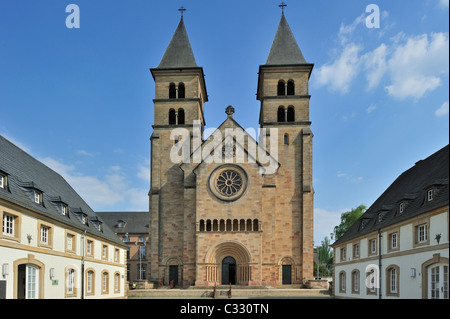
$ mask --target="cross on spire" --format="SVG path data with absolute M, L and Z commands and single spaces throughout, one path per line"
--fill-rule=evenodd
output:
M 282 9 L 282 13 L 284 14 L 284 10 L 286 6 L 287 8 L 287 4 L 283 2 L 278 6 Z
M 182 6 L 181 5 L 180 9 L 177 10 L 181 12 L 181 18 L 183 18 L 184 12 L 188 10 L 186 9 Z

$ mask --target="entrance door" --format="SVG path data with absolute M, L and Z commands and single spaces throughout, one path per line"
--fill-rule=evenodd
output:
M 222 284 L 225 285 L 231 284 L 234 285 L 236 284 L 236 262 L 234 258 L 229 256 L 229 257 L 224 258 L 222 262 Z
M 289 285 L 292 283 L 291 276 L 291 265 L 282 265 L 282 284 L 285 285 Z
M 428 299 L 449 299 L 448 288 L 448 274 L 449 266 L 441 264 L 433 267 L 429 268 L 428 275 L 428 280 L 429 284 L 428 291 Z
M 39 292 L 39 268 L 35 266 L 31 265 L 18 265 L 18 274 L 17 299 L 38 299 L 39 297 L 38 290 Z
M 172 280 L 174 281 L 174 286 L 177 286 L 178 284 L 178 266 L 176 265 L 170 265 L 169 268 L 169 285 Z

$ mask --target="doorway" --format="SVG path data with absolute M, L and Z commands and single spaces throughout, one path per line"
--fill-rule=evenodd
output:
M 17 283 L 17 299 L 39 299 L 39 268 L 33 265 L 27 264 L 23 264 L 18 266 Z
M 428 290 L 428 299 L 449 299 L 448 282 L 449 282 L 448 278 L 449 274 L 449 268 L 448 264 L 440 264 L 429 268 L 428 273 L 428 281 L 429 285 Z
M 282 265 L 282 284 L 284 285 L 288 285 L 292 284 L 292 274 L 291 265 Z
M 236 261 L 233 257 L 229 256 L 223 259 L 222 264 L 222 285 L 229 285 L 227 284 L 235 285 L 236 283 Z
M 178 284 L 178 265 L 170 265 L 169 268 L 169 285 L 173 279 L 174 285 L 175 286 L 179 285 Z

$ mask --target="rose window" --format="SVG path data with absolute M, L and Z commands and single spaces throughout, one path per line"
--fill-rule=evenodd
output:
M 216 180 L 216 187 L 219 193 L 225 196 L 229 197 L 234 195 L 240 191 L 243 185 L 243 181 L 241 176 L 235 171 L 227 170 L 220 173 Z

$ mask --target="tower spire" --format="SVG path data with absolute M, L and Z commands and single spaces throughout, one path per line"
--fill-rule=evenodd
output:
M 284 16 L 284 10 L 286 6 L 287 8 L 287 4 L 284 2 L 283 2 L 278 6 L 282 9 L 282 13 Z
M 188 10 L 186 9 L 182 6 L 177 10 L 180 11 L 181 15 L 181 20 L 182 18 L 183 20 L 184 12 Z

